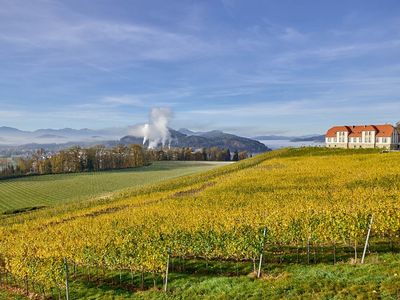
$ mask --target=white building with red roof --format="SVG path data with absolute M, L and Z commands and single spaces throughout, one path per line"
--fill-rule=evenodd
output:
M 329 129 L 326 134 L 325 137 L 326 146 L 330 148 L 373 148 L 396 149 L 400 149 L 400 144 L 399 133 L 395 127 L 389 124 L 383 125 L 371 125 L 349 126 L 335 126 Z

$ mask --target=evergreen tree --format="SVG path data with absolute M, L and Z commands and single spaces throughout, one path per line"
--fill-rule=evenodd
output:
M 235 149 L 233 156 L 232 161 L 238 161 L 239 159 L 239 152 L 236 150 Z

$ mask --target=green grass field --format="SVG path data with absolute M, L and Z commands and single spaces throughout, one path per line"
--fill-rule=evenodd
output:
M 127 188 L 138 187 L 156 183 L 164 180 L 208 170 L 225 163 L 215 162 L 175 162 L 165 161 L 163 162 L 156 162 L 149 166 L 133 169 L 99 172 L 34 176 L 0 181 L 0 213 L 9 212 L 18 209 L 45 206 L 52 206 L 57 204 L 97 197 L 120 190 Z
M 356 299 L 374 299 L 393 300 L 400 299 L 400 254 L 374 254 L 367 257 L 366 264 L 362 265 L 354 265 L 347 261 L 334 265 L 326 262 L 315 264 L 267 263 L 264 268 L 264 276 L 260 279 L 255 279 L 250 262 L 237 263 L 231 262 L 209 262 L 207 267 L 201 261 L 186 262 L 185 271 L 180 270 L 179 262 L 174 262 L 175 271 L 171 269 L 169 289 L 168 293 L 162 292 L 162 283 L 160 279 L 156 282 L 156 287 L 148 288 L 142 291 L 139 286 L 139 278 L 134 278 L 134 287 L 129 272 L 123 272 L 121 278 L 119 272 L 109 272 L 105 274 L 98 274 L 93 270 L 89 270 L 91 276 L 88 280 L 88 270 L 82 269 L 71 279 L 70 286 L 71 290 L 70 299 L 124 300 L 177 299 L 218 299 L 222 300 L 235 299 Z M 23 289 L 13 293 L 0 288 L 0 299 L 30 299 L 24 295 Z M 152 279 L 149 275 L 145 280 L 148 287 L 153 285 Z M 53 299 L 58 299 L 57 294 L 54 290 Z
M 209 265 L 207 269 L 199 263 L 187 266 L 187 272 L 172 273 L 169 292 L 163 293 L 160 281 L 156 288 L 134 293 L 126 289 L 118 287 L 118 274 L 100 284 L 94 280 L 89 282 L 80 280 L 71 283 L 74 291 L 72 295 L 73 299 L 100 299 L 104 300 L 143 299 L 258 299 L 373 299 L 395 300 L 400 298 L 400 273 L 399 268 L 400 254 L 382 254 L 369 257 L 366 265 L 353 265 L 349 263 L 305 265 L 293 264 L 271 264 L 266 266 L 263 278 L 257 280 L 251 272 L 251 264 L 239 263 L 239 276 L 236 275 L 236 263 L 218 263 Z M 131 281 L 126 273 L 125 282 Z

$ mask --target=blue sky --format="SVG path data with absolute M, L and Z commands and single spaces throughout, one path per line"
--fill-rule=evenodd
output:
M 41 128 L 95 128 L 120 127 L 146 121 L 149 109 L 156 106 L 170 107 L 174 111 L 173 128 L 185 127 L 197 130 L 219 129 L 248 136 L 264 134 L 294 135 L 324 132 L 328 126 L 337 124 L 380 123 L 400 121 L 400 1 L 322 1 L 241 1 L 237 0 L 189 1 L 116 1 L 46 0 L 40 1 L 0 0 L 0 124 L 30 130 Z

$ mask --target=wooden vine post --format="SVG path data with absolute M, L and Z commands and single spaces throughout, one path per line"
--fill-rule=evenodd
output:
M 261 245 L 260 250 L 260 256 L 258 270 L 257 274 L 257 278 L 260 278 L 261 274 L 261 270 L 263 258 L 263 254 L 265 245 L 266 236 L 267 232 L 267 228 L 265 227 L 263 231 L 263 236 Z
M 65 280 L 66 292 L 66 300 L 69 300 L 69 276 L 68 263 L 65 257 L 64 259 L 65 275 L 66 276 Z
M 168 249 L 167 262 L 166 267 L 165 278 L 164 291 L 167 292 L 168 288 L 168 281 L 169 269 L 170 261 L 171 251 L 169 247 Z
M 336 262 L 336 241 L 334 241 L 333 248 L 333 263 L 335 266 Z
M 29 295 L 29 284 L 28 275 L 26 275 L 25 278 L 25 291 L 26 295 Z
M 371 230 L 372 225 L 374 216 L 374 214 L 371 215 L 371 216 L 369 225 L 366 239 L 363 251 L 361 262 L 362 265 L 364 262 L 365 257 L 369 241 Z

